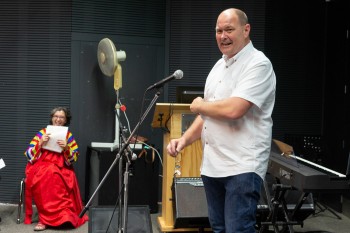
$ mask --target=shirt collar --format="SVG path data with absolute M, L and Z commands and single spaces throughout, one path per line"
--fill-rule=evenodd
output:
M 226 54 L 221 57 L 225 60 L 226 64 L 226 67 L 228 67 L 238 60 L 239 58 L 240 57 L 248 50 L 253 47 L 251 40 L 245 47 L 234 56 L 230 58 L 227 58 Z

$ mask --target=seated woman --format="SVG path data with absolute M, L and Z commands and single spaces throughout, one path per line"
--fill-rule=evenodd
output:
M 26 184 L 25 193 L 26 199 L 25 224 L 31 224 L 32 220 L 32 197 L 37 208 L 39 220 L 34 229 L 36 231 L 44 230 L 49 226 L 56 227 L 65 224 L 70 223 L 75 229 L 88 221 L 88 216 L 86 215 L 79 219 L 79 215 L 83 208 L 78 182 L 73 168 L 72 163 L 76 161 L 78 156 L 78 146 L 72 134 L 69 129 L 64 140 L 57 139 L 56 146 L 62 151 L 58 152 L 43 148 L 49 141 L 52 135 L 47 132 L 47 128 L 43 128 L 37 133 L 31 141 L 28 148 L 24 153 L 28 160 L 25 172 L 26 176 Z M 50 116 L 50 125 L 57 126 L 65 126 L 69 125 L 71 118 L 70 111 L 64 107 L 57 107 L 52 110 Z

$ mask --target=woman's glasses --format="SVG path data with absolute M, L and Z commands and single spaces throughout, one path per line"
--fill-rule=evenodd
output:
M 53 118 L 58 119 L 64 120 L 65 118 L 65 116 L 62 116 L 54 115 Z

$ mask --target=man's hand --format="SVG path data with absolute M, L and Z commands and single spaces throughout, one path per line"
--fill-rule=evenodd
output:
M 172 139 L 167 146 L 167 151 L 170 155 L 175 157 L 182 149 L 186 146 L 185 139 L 181 137 L 181 138 L 176 139 Z
M 190 108 L 191 112 L 195 113 L 200 114 L 200 109 L 203 105 L 205 101 L 204 100 L 203 98 L 199 97 L 198 97 L 194 99 L 190 106 Z

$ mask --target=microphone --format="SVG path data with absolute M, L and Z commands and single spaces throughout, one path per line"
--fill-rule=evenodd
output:
M 173 74 L 169 76 L 154 84 L 147 88 L 147 91 L 152 89 L 161 87 L 166 83 L 172 80 L 173 79 L 182 79 L 183 75 L 183 71 L 181 70 L 176 70 Z

